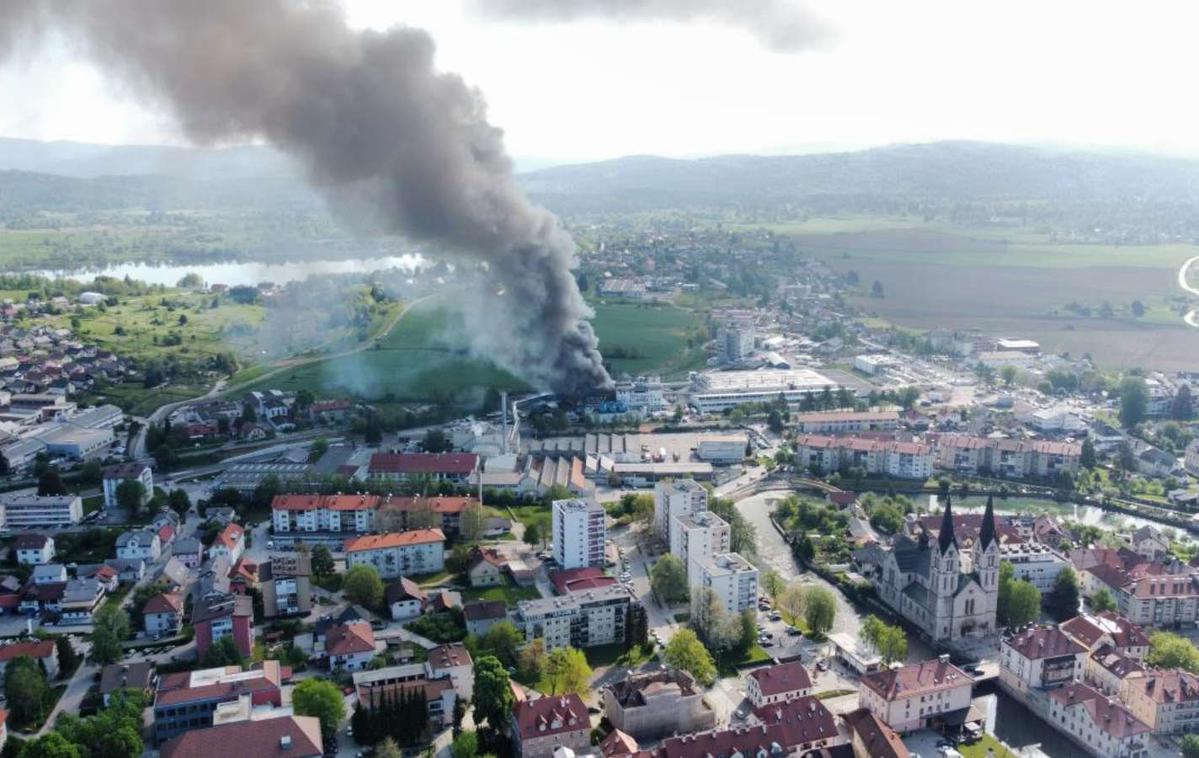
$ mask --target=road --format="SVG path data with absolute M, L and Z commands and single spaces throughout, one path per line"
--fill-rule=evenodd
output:
M 39 736 L 52 729 L 59 714 L 64 712 L 78 714 L 83 700 L 91 686 L 96 675 L 101 667 L 83 662 L 77 669 L 74 675 L 69 682 L 66 690 L 56 704 L 35 736 Z M 85 661 L 90 649 L 90 643 L 81 640 L 75 646 L 81 660 Z

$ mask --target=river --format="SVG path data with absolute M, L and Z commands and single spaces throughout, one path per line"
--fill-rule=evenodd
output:
M 120 279 L 128 278 L 153 284 L 173 286 L 188 273 L 197 273 L 207 284 L 223 284 L 228 286 L 255 285 L 261 282 L 271 282 L 279 285 L 301 280 L 313 275 L 323 275 L 378 271 L 396 268 L 410 272 L 427 261 L 420 256 L 412 254 L 371 258 L 273 263 L 249 262 L 208 263 L 183 265 L 177 264 L 122 263 L 91 269 L 65 270 L 44 270 L 30 272 L 50 278 L 67 278 L 83 282 L 90 281 L 97 276 L 108 276 Z
M 989 720 L 990 731 L 999 739 L 1016 750 L 1037 746 L 1043 754 L 1055 758 L 1087 758 L 1090 754 L 1034 714 L 1026 707 L 1013 699 L 1000 689 L 996 688 L 996 700 L 993 720 Z
M 1030 498 L 1019 498 L 999 499 L 993 500 L 995 512 L 1005 514 L 1032 513 L 1045 512 L 1085 524 L 1111 529 L 1151 526 L 1157 529 L 1173 529 L 1184 542 L 1194 538 L 1183 530 L 1143 517 L 1121 513 L 1105 511 L 1098 507 Z M 982 513 L 985 507 L 985 497 L 976 495 L 964 500 L 957 496 L 953 496 L 953 509 L 955 513 Z M 939 513 L 942 507 L 938 504 L 936 495 L 929 495 L 926 507 L 929 513 Z

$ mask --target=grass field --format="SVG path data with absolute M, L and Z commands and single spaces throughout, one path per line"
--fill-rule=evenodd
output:
M 526 587 L 517 585 L 509 581 L 502 585 L 490 587 L 466 588 L 460 590 L 464 602 L 479 600 L 485 600 L 489 601 L 502 600 L 509 606 L 515 606 L 518 601 L 523 600 L 539 598 L 540 594 L 536 587 Z
M 594 305 L 596 313 L 594 328 L 600 340 L 600 348 L 611 365 L 614 373 L 643 374 L 651 371 L 667 378 L 676 378 L 703 367 L 705 357 L 702 347 L 702 338 L 697 335 L 700 325 L 695 312 L 667 305 L 633 304 L 601 304 Z M 688 345 L 688 337 L 692 338 L 692 345 Z M 629 357 L 610 357 L 614 355 L 624 355 Z
M 1041 235 L 1015 229 L 960 229 L 944 225 L 919 225 L 907 220 L 862 219 L 851 218 L 782 226 L 777 231 L 789 234 L 802 252 L 825 259 L 837 272 L 856 272 L 861 282 L 859 295 L 851 299 L 874 324 L 888 323 L 913 329 L 976 329 L 988 335 L 1036 339 L 1051 351 L 1091 355 L 1102 368 L 1115 369 L 1137 367 L 1178 370 L 1199 368 L 1199 331 L 1183 325 L 1182 314 L 1193 304 L 1177 286 L 1177 269 L 1186 259 L 1199 254 L 1199 247 L 1188 245 L 1128 246 L 1057 243 Z M 885 296 L 877 299 L 866 295 L 875 280 L 883 285 Z M 1141 318 L 1133 318 L 1130 306 L 1135 299 L 1148 309 Z

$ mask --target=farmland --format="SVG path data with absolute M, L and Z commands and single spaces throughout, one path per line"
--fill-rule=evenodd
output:
M 593 325 L 600 340 L 600 347 L 614 374 L 627 373 L 633 375 L 655 372 L 669 378 L 685 376 L 688 371 L 702 368 L 705 356 L 702 348 L 703 338 L 696 313 L 668 305 L 632 304 L 601 304 L 595 305 L 596 315 Z
M 1199 332 L 1181 323 L 1189 302 L 1177 287 L 1176 268 L 1199 250 L 1189 245 L 1127 246 L 1055 244 L 1030 234 L 1013 234 L 1008 240 L 990 229 L 979 235 L 959 230 L 902 227 L 888 231 L 874 228 L 825 234 L 796 233 L 793 238 L 800 250 L 825 259 L 836 271 L 858 273 L 863 289 L 852 301 L 870 316 L 909 328 L 977 329 L 989 335 L 1034 338 L 1050 350 L 1080 355 L 1089 352 L 1100 367 L 1114 369 L 1141 366 L 1167 370 L 1199 368 Z M 873 298 L 866 294 L 875 279 L 883 285 L 885 297 Z M 1133 300 L 1142 303 L 1147 311 L 1139 318 L 1130 314 Z

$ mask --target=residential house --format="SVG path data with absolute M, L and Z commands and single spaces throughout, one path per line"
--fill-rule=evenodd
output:
M 128 481 L 136 481 L 142 485 L 143 498 L 142 503 L 148 502 L 154 490 L 152 469 L 148 464 L 135 462 L 122 464 L 105 468 L 103 472 L 102 485 L 104 500 L 104 508 L 111 509 L 118 507 L 117 490 L 121 483 Z
M 139 559 L 149 562 L 156 561 L 161 554 L 161 542 L 157 532 L 149 530 L 126 531 L 118 536 L 116 543 L 116 555 L 117 559 L 132 560 Z
M 397 699 L 404 694 L 414 691 L 424 693 L 430 724 L 439 731 L 451 725 L 457 696 L 451 680 L 448 676 L 435 677 L 429 670 L 427 664 L 416 663 L 362 671 L 352 674 L 358 702 L 371 711 L 380 704 Z
M 960 669 L 950 663 L 947 654 L 939 658 L 867 674 L 860 679 L 859 706 L 869 710 L 901 734 L 924 728 L 933 728 L 952 719 L 960 721 L 950 714 L 965 714 L 971 705 L 973 679 Z
M 591 720 L 586 706 L 577 694 L 564 695 L 517 701 L 513 708 L 511 731 L 515 754 L 520 758 L 554 758 L 556 749 L 563 748 L 579 753 L 586 753 L 590 748 Z
M 750 673 L 746 679 L 746 694 L 753 706 L 757 708 L 774 703 L 783 702 L 811 694 L 812 683 L 809 674 L 799 660 L 756 669 Z
M 172 556 L 180 561 L 182 565 L 189 569 L 199 568 L 203 561 L 203 546 L 201 541 L 195 537 L 179 538 L 172 547 Z
M 463 607 L 463 615 L 468 633 L 480 637 L 485 634 L 496 624 L 507 619 L 507 608 L 505 602 L 501 600 L 493 601 L 485 601 L 481 600 L 468 603 Z
M 330 670 L 343 669 L 347 671 L 358 671 L 368 667 L 376 654 L 376 645 L 373 631 L 369 623 L 364 620 L 330 627 L 325 633 L 325 652 Z
M 65 584 L 59 606 L 58 619 L 60 624 L 92 624 L 93 616 L 105 594 L 104 588 L 95 579 L 71 579 Z
M 458 697 L 468 702 L 473 696 L 473 686 L 474 682 L 473 661 L 468 651 L 462 643 L 450 643 L 437 646 L 427 651 L 427 668 L 433 678 L 448 677 L 452 681 L 454 689 Z
M 693 677 L 683 670 L 663 669 L 658 671 L 631 673 L 624 678 L 605 685 L 600 692 L 605 716 L 615 729 L 641 740 L 654 740 L 668 735 L 708 730 L 716 725 L 716 715 L 704 698 L 703 689 L 697 686 Z
M 850 732 L 850 744 L 854 758 L 910 758 L 911 754 L 897 733 L 876 715 L 867 709 L 859 709 L 842 715 L 842 717 Z
M 1082 614 L 1066 621 L 1059 625 L 1060 630 L 1085 647 L 1092 653 L 1105 646 L 1124 656 L 1141 662 L 1149 650 L 1149 639 L 1143 629 L 1125 618 L 1111 611 L 1105 611 L 1095 615 Z
M 1046 720 L 1091 754 L 1105 758 L 1148 758 L 1151 754 L 1148 741 L 1150 727 L 1137 718 L 1117 701 L 1082 683 L 1074 683 L 1049 692 L 1049 711 Z
M 1023 699 L 1031 688 L 1040 690 L 1063 686 L 1083 677 L 1088 649 L 1056 627 L 1036 626 L 1004 639 L 1001 644 L 999 682 L 1019 699 Z
M 183 595 L 177 592 L 165 592 L 154 596 L 149 599 L 143 609 L 143 625 L 147 634 L 156 638 L 165 635 L 172 635 L 181 628 L 184 604 Z
M 502 573 L 505 559 L 494 549 L 475 547 L 472 552 L 467 565 L 467 575 L 469 583 L 473 587 L 497 586 L 503 583 Z
M 25 565 L 41 565 L 49 563 L 55 557 L 55 543 L 52 536 L 34 533 L 23 533 L 18 535 L 13 539 L 12 549 L 16 555 L 18 563 Z
M 227 636 L 231 637 L 240 652 L 248 657 L 252 654 L 254 638 L 252 599 L 249 595 L 216 594 L 197 598 L 192 611 L 192 622 L 195 632 L 195 643 L 198 658 L 202 659 L 211 645 Z
M 259 575 L 264 606 L 264 615 L 269 618 L 307 614 L 312 608 L 311 575 L 311 558 L 306 554 L 294 553 L 272 555 L 271 560 L 260 567 Z
M 404 620 L 413 618 L 422 614 L 428 600 L 427 593 L 421 589 L 418 584 L 402 576 L 400 579 L 388 585 L 385 591 L 385 600 L 390 611 L 390 615 L 393 620 Z
M 1124 656 L 1108 645 L 1104 645 L 1087 656 L 1084 667 L 1084 682 L 1111 696 L 1118 696 L 1127 678 L 1144 670 L 1144 666 L 1138 660 Z
M 51 640 L 25 640 L 0 645 L 0 675 L 4 672 L 9 662 L 19 657 L 26 656 L 40 662 L 50 680 L 56 678 L 59 670 L 55 642 Z
M 1133 532 L 1130 539 L 1132 550 L 1143 557 L 1153 561 L 1165 556 L 1169 555 L 1170 549 L 1169 540 L 1158 530 L 1150 526 L 1146 525 Z
M 1143 669 L 1130 673 L 1124 678 L 1119 693 L 1123 702 L 1135 717 L 1146 724 L 1157 734 L 1179 734 L 1199 731 L 1199 677 L 1184 670 L 1171 670 Z
M 55 563 L 51 564 L 44 564 L 35 566 L 31 576 L 31 581 L 35 584 L 66 583 L 68 577 L 66 567 L 62 564 Z
M 154 664 L 150 661 L 136 661 L 138 662 L 117 663 L 106 665 L 102 670 L 99 690 L 105 706 L 110 704 L 111 695 L 118 690 L 132 689 L 144 692 L 148 698 L 153 694 L 156 679 Z
M 245 549 L 245 540 L 244 529 L 236 523 L 229 523 L 217 536 L 209 549 L 209 557 L 224 556 L 231 565 L 237 563 Z

